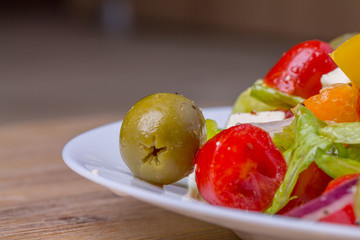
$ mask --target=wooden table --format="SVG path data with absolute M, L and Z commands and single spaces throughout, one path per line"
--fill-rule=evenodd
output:
M 62 149 L 66 142 L 78 134 L 94 127 L 114 121 L 119 120 L 120 116 L 113 114 L 104 114 L 97 116 L 73 117 L 49 120 L 40 120 L 29 122 L 8 124 L 0 126 L 0 239 L 237 239 L 234 233 L 230 230 L 196 220 L 150 205 L 129 197 L 119 197 L 108 190 L 85 179 L 70 170 L 64 163 L 61 156 Z

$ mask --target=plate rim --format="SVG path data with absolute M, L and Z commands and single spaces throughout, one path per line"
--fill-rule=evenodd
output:
M 244 228 L 235 227 L 235 229 L 227 224 L 220 222 L 207 221 L 220 226 L 233 229 L 235 231 L 245 231 L 249 229 L 249 225 L 262 228 L 262 233 L 264 229 L 266 234 L 271 234 L 268 236 L 280 236 L 292 234 L 305 234 L 310 236 L 320 234 L 326 236 L 330 235 L 337 237 L 351 239 L 360 239 L 360 228 L 336 224 L 316 222 L 305 220 L 281 216 L 276 215 L 272 216 L 261 213 L 244 211 L 244 210 L 229 208 L 202 203 L 198 201 L 171 199 L 168 196 L 159 194 L 151 191 L 120 183 L 116 183 L 112 180 L 93 173 L 86 169 L 77 161 L 71 155 L 71 148 L 76 144 L 79 139 L 85 138 L 91 133 L 109 128 L 121 126 L 122 120 L 120 120 L 96 127 L 79 134 L 66 143 L 62 151 L 62 157 L 66 165 L 73 171 L 85 178 L 89 180 L 105 187 L 118 194 L 123 193 L 142 201 L 188 216 L 205 221 L 206 219 L 197 217 L 196 214 L 183 214 L 190 210 L 204 216 L 209 216 L 229 220 L 240 225 L 244 224 Z M 220 107 L 202 108 L 205 118 L 209 111 L 229 110 L 229 106 Z

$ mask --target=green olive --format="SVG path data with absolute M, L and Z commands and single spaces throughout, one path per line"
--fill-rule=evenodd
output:
M 194 159 L 196 154 L 199 149 L 206 141 L 206 127 L 204 117 L 200 109 L 190 100 L 179 94 L 163 93 L 158 93 L 146 97 L 137 102 L 129 111 L 126 115 L 123 121 L 120 132 L 120 152 L 123 160 L 135 176 L 146 181 L 160 185 L 173 183 L 185 177 L 192 172 L 194 165 Z

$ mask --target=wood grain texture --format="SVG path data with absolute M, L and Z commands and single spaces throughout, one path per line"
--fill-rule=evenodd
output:
M 71 118 L 66 118 L 19 123 L 0 126 L 0 239 L 205 239 L 237 239 L 234 233 L 230 230 L 173 213 L 169 211 L 150 205 L 129 197 L 119 197 L 108 190 L 85 179 L 70 170 L 64 163 L 61 157 L 61 151 L 66 142 L 79 133 L 97 126 L 118 120 L 121 116 L 114 114 L 105 114 L 98 116 L 90 116 Z

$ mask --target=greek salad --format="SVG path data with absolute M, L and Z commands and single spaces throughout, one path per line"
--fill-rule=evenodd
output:
M 225 129 L 220 129 L 214 120 L 206 119 L 208 140 L 195 157 L 196 169 L 189 179 L 189 195 L 193 197 L 214 205 L 229 207 L 318 221 L 352 225 L 358 225 L 360 217 L 360 104 L 359 100 L 360 72 L 358 65 L 360 61 L 360 34 L 348 34 L 337 38 L 329 43 L 317 40 L 303 42 L 293 47 L 285 53 L 263 79 L 257 80 L 254 84 L 239 95 Z
M 153 94 L 142 99 L 131 108 L 125 117 L 120 130 L 120 152 L 123 160 L 136 177 L 157 185 L 171 184 L 189 175 L 188 196 L 214 205 L 273 215 L 280 215 L 316 221 L 352 225 L 359 225 L 360 217 L 360 81 L 360 34 L 344 34 L 330 42 L 318 40 L 305 41 L 294 46 L 285 53 L 263 78 L 256 81 L 237 98 L 226 126 L 218 126 L 214 120 L 204 118 L 200 108 L 192 101 L 178 94 L 162 93 Z

